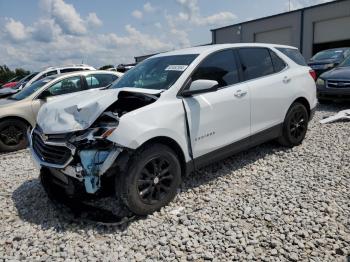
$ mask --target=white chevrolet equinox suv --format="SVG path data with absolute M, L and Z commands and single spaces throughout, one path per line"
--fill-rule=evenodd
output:
M 41 169 L 41 181 L 49 196 L 75 198 L 96 197 L 114 193 L 131 212 L 141 215 L 152 213 L 171 201 L 176 194 L 182 178 L 192 171 L 245 149 L 253 147 L 266 141 L 276 139 L 284 146 L 291 147 L 301 144 L 307 131 L 309 121 L 317 104 L 315 83 L 312 73 L 297 49 L 293 47 L 268 44 L 225 44 L 192 48 L 159 54 L 144 61 L 129 71 L 109 88 L 104 90 L 94 90 L 80 94 L 72 94 L 43 105 L 38 115 L 36 128 L 31 133 L 31 153 Z

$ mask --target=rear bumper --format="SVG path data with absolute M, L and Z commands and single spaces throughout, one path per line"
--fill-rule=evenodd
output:
M 318 87 L 317 90 L 317 98 L 327 100 L 327 99 L 331 100 L 333 99 L 346 100 L 350 100 L 350 88 L 322 88 Z

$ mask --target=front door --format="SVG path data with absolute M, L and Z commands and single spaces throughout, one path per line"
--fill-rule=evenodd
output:
M 246 84 L 240 82 L 237 64 L 233 50 L 229 49 L 212 54 L 201 63 L 192 76 L 192 81 L 200 79 L 215 80 L 219 83 L 219 89 L 215 92 L 211 92 L 194 95 L 184 99 L 188 117 L 192 148 L 194 158 L 200 157 L 219 149 L 223 150 L 234 143 L 250 136 L 250 96 L 248 88 Z

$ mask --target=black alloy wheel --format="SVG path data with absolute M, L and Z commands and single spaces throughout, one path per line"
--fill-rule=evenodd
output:
M 307 128 L 307 116 L 303 110 L 295 110 L 293 113 L 289 126 L 290 132 L 291 137 L 296 141 L 298 141 L 305 136 L 305 135 Z
M 0 122 L 0 151 L 3 152 L 9 152 L 18 150 L 23 149 L 27 146 L 27 139 L 26 135 L 27 129 L 27 125 L 22 122 L 18 120 L 7 120 Z
M 142 170 L 139 175 L 138 182 L 138 189 L 139 195 L 142 201 L 147 204 L 154 204 L 162 200 L 169 194 L 169 190 L 171 190 L 171 185 L 174 178 L 173 174 L 175 170 L 170 164 L 168 160 L 163 156 L 159 156 L 151 160 L 146 164 Z
M 145 215 L 153 213 L 169 203 L 176 195 L 181 182 L 181 166 L 178 155 L 169 147 L 162 144 L 157 143 L 143 146 L 134 153 L 128 161 L 125 169 L 121 170 L 115 181 L 116 191 L 119 196 L 130 211 L 138 215 Z
M 306 108 L 303 104 L 296 102 L 289 109 L 283 124 L 282 134 L 278 140 L 281 145 L 289 147 L 300 145 L 304 139 L 308 128 L 309 116 L 308 112 Z

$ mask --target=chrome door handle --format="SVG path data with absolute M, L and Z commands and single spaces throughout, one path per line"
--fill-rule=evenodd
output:
M 291 81 L 291 80 L 292 79 L 287 76 L 286 75 L 283 79 L 283 83 L 287 84 L 288 83 Z
M 247 91 L 237 90 L 234 95 L 235 97 L 240 98 L 244 97 L 247 93 Z

